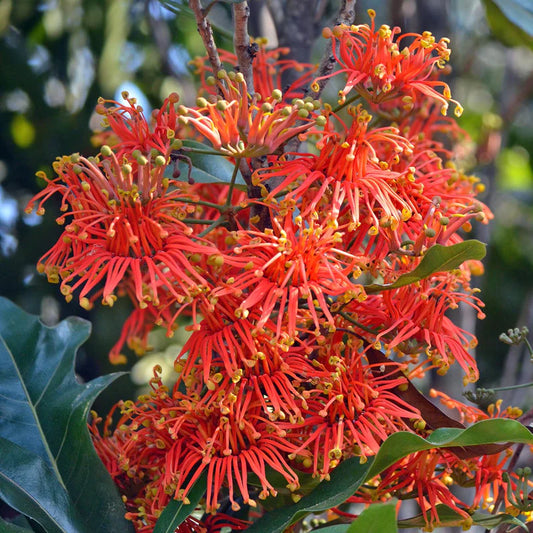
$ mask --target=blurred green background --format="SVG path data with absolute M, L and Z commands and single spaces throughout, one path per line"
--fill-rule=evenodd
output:
M 99 307 L 90 312 L 64 302 L 56 288 L 35 272 L 36 261 L 55 241 L 59 233 L 51 201 L 46 216 L 24 215 L 26 201 L 41 188 L 34 172 L 43 170 L 52 176 L 51 164 L 57 156 L 74 152 L 95 153 L 90 141 L 93 108 L 98 97 L 118 98 L 121 90 L 129 89 L 150 107 L 158 105 L 169 92 L 177 90 L 188 104 L 194 101 L 194 81 L 188 61 L 203 50 L 191 12 L 178 0 L 0 0 L 0 285 L 0 294 L 13 300 L 28 311 L 40 314 L 49 325 L 73 313 L 92 320 L 94 334 L 80 352 L 78 372 L 85 380 L 111 370 L 106 355 L 118 336 L 120 325 L 128 310 L 119 305 L 111 310 Z M 530 0 L 378 0 L 357 2 L 357 22 L 368 22 L 366 10 L 371 7 L 378 12 L 378 23 L 401 26 L 404 31 L 430 30 L 438 37 L 451 37 L 452 93 L 466 108 L 460 122 L 472 139 L 460 147 L 457 154 L 467 171 L 480 176 L 488 187 L 483 198 L 496 215 L 489 227 L 475 227 L 471 236 L 488 243 L 485 275 L 475 280 L 486 303 L 487 318 L 480 323 L 467 310 L 455 316 L 466 329 L 475 329 L 479 339 L 477 355 L 484 385 L 511 384 L 533 379 L 532 366 L 522 348 L 511 348 L 498 341 L 499 332 L 525 324 L 533 331 L 533 9 Z M 266 33 L 272 43 L 287 43 L 289 23 L 297 7 L 306 30 L 317 36 L 315 45 L 298 51 L 312 61 L 319 61 L 325 44 L 318 36 L 322 27 L 331 23 L 340 1 L 298 0 L 249 0 L 252 13 L 250 34 Z M 221 3 L 212 10 L 218 44 L 231 48 L 230 5 Z M 524 391 L 508 400 L 525 406 L 532 399 Z M 274 20 L 284 26 L 277 37 L 267 7 L 274 7 Z M 125 379 L 119 385 L 126 396 L 131 385 Z

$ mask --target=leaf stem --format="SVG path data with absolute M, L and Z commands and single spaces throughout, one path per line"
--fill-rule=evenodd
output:
M 349 314 L 342 311 L 337 311 L 338 315 L 339 314 L 349 322 L 359 328 L 369 333 L 374 334 L 374 335 L 379 333 L 379 330 L 376 330 L 363 325 L 358 322 L 349 315 Z
M 231 199 L 236 180 L 241 160 L 240 158 L 236 158 L 235 164 L 232 175 L 226 199 L 225 206 L 227 209 L 231 204 Z
M 352 97 L 348 99 L 344 102 L 332 110 L 333 113 L 337 113 L 342 109 L 361 98 L 361 94 L 357 94 Z
M 530 383 L 525 383 L 516 385 L 500 387 L 490 388 L 490 390 L 495 391 L 504 391 L 518 389 L 524 388 L 531 387 L 533 386 L 533 382 L 528 382 Z
M 212 224 L 214 221 L 210 219 L 198 219 L 190 218 L 186 218 L 181 220 L 183 222 L 187 224 Z M 219 220 L 218 218 L 215 222 Z
M 528 339 L 524 335 L 523 339 L 524 343 L 525 343 L 530 355 L 531 362 L 533 363 L 533 348 Z
M 201 149 L 190 147 L 184 146 L 178 151 L 183 152 L 190 152 L 200 154 L 214 155 L 224 157 L 228 157 L 228 154 L 224 154 L 217 151 L 206 149 Z
M 198 237 L 204 237 L 210 232 L 216 228 L 224 224 L 225 221 L 223 217 L 219 217 L 219 218 L 211 223 L 208 228 L 207 228 L 200 233 L 199 233 Z
M 219 211 L 223 211 L 225 207 L 218 204 L 201 200 L 195 200 L 188 198 L 180 198 L 179 201 L 185 203 L 195 205 L 199 205 L 212 208 L 217 210 Z

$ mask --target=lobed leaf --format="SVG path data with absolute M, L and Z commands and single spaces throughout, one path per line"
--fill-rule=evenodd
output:
M 411 272 L 399 276 L 395 282 L 383 285 L 375 283 L 365 286 L 365 291 L 370 294 L 386 290 L 394 289 L 417 282 L 439 272 L 449 271 L 459 267 L 463 263 L 468 260 L 480 260 L 485 256 L 486 252 L 485 244 L 477 240 L 473 239 L 448 246 L 443 246 L 437 244 L 428 249 L 418 266 Z
M 69 318 L 52 328 L 43 325 L 36 316 L 29 315 L 5 298 L 0 298 L 0 381 L 3 399 L 0 403 L 0 436 L 2 444 L 0 448 L 0 495 L 10 506 L 40 523 L 48 532 L 63 531 L 70 533 L 102 531 L 133 531 L 132 524 L 124 519 L 125 509 L 116 487 L 93 447 L 87 427 L 88 413 L 96 396 L 118 377 L 119 373 L 101 377 L 85 384 L 78 383 L 74 371 L 75 352 L 90 334 L 90 324 L 82 319 Z M 47 528 L 45 515 L 57 520 L 53 526 Z

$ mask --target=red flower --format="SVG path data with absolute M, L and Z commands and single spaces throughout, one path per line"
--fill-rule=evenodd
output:
M 203 472 L 207 472 L 206 512 L 216 512 L 226 488 L 233 509 L 239 509 L 238 498 L 245 504 L 256 506 L 248 482 L 248 472 L 256 475 L 262 488 L 259 498 L 263 499 L 277 492 L 270 480 L 269 467 L 281 474 L 293 491 L 299 486 L 298 476 L 289 465 L 287 457 L 296 449 L 285 437 L 285 432 L 267 417 L 253 387 L 227 379 L 218 389 L 204 388 L 201 397 L 198 393 L 184 394 L 175 389 L 172 396 L 162 384 L 156 367 L 151 383 L 153 394 L 142 397 L 136 402 L 124 402 L 122 409 L 123 415 L 114 433 L 110 434 L 107 427 L 103 438 L 96 436 L 96 447 L 105 459 L 108 449 L 116 450 L 119 468 L 112 467 L 116 478 L 118 468 L 128 475 L 123 484 L 125 491 L 141 482 L 143 486 L 143 500 L 149 499 L 151 507 L 142 506 L 140 519 L 150 519 L 158 513 L 172 497 L 185 501 L 191 488 Z M 115 465 L 107 458 L 107 465 Z
M 430 389 L 429 393 L 432 398 L 438 398 L 442 404 L 448 408 L 457 410 L 460 415 L 460 420 L 463 424 L 464 422 L 473 423 L 491 418 L 507 418 L 516 419 L 522 416 L 523 412 L 519 407 L 508 406 L 503 412 L 501 408 L 503 401 L 500 399 L 488 405 L 486 411 L 474 406 L 465 404 L 462 402 L 451 397 L 443 392 L 434 389 Z
M 268 479 L 267 466 L 282 475 L 288 485 L 295 489 L 299 486 L 298 476 L 287 462 L 287 456 L 296 449 L 284 437 L 284 433 L 278 429 L 264 417 L 262 410 L 249 405 L 245 407 L 239 394 L 233 401 L 236 405 L 234 410 L 225 402 L 221 407 L 190 414 L 180 428 L 166 456 L 165 475 L 163 482 L 172 481 L 175 485 L 174 495 L 178 499 L 183 499 L 203 471 L 207 472 L 207 490 L 205 507 L 207 512 L 213 512 L 218 508 L 221 491 L 224 486 L 228 487 L 228 495 L 233 509 L 239 509 L 238 494 L 242 497 L 242 502 L 255 507 L 256 503 L 250 494 L 250 487 L 247 479 L 249 473 L 257 476 L 262 490 L 259 495 L 260 500 L 266 498 L 269 494 L 276 495 L 277 491 Z M 241 387 L 238 392 L 244 393 Z
M 262 328 L 270 318 L 275 316 L 277 338 L 284 332 L 292 338 L 297 330 L 314 325 L 317 331 L 324 325 L 334 328 L 334 319 L 330 312 L 327 297 L 340 295 L 355 288 L 349 277 L 356 268 L 356 258 L 336 247 L 341 240 L 341 234 L 338 230 L 334 215 L 328 220 L 320 224 L 311 219 L 306 221 L 300 217 L 294 218 L 291 212 L 282 218 L 273 218 L 273 228 L 262 232 L 241 230 L 234 233 L 236 244 L 231 253 L 230 260 L 239 261 L 241 268 L 222 286 L 212 292 L 216 296 L 246 291 L 246 295 L 236 312 L 245 317 L 253 310 L 261 314 L 256 327 Z
M 404 152 L 411 153 L 413 145 L 393 127 L 377 128 L 368 128 L 372 117 L 360 106 L 352 110 L 354 120 L 342 134 L 330 131 L 319 144 L 320 152 L 317 156 L 299 157 L 295 159 L 281 160 L 273 168 L 257 171 L 257 177 L 262 181 L 282 177 L 281 181 L 267 196 L 267 200 L 272 201 L 275 195 L 285 189 L 290 190 L 288 198 L 303 199 L 301 209 L 304 216 L 314 210 L 329 188 L 334 189 L 337 183 L 344 196 L 349 210 L 348 214 L 352 229 L 359 227 L 368 218 L 373 226 L 369 232 L 375 234 L 386 222 L 395 230 L 401 221 L 411 217 L 417 208 L 409 196 L 409 190 L 401 189 L 399 184 L 405 184 L 407 171 L 401 173 L 390 170 L 388 162 L 381 157 L 383 153 L 390 152 L 390 158 L 397 158 Z
M 215 247 L 195 236 L 193 230 L 183 221 L 195 208 L 190 206 L 194 198 L 187 190 L 187 186 L 166 175 L 177 116 L 174 107 L 177 97 L 170 96 L 155 116 L 155 130 L 150 129 L 141 110 L 130 100 L 129 105 L 102 110 L 119 141 L 111 148 L 104 144 L 98 157 L 87 158 L 76 154 L 59 158 L 53 165 L 58 176 L 52 180 L 45 177 L 48 186 L 29 202 L 28 211 L 38 204 L 37 213 L 44 214 L 43 204 L 56 193 L 61 196 L 61 215 L 56 222 L 66 227 L 60 239 L 39 261 L 38 270 L 47 274 L 50 282 L 61 283 L 61 291 L 68 301 L 77 290 L 81 306 L 89 308 L 100 295 L 105 305 L 112 305 L 120 294 L 128 294 L 138 310 L 130 322 L 135 323 L 131 332 L 124 331 L 120 345 L 138 335 L 143 345 L 150 329 L 139 310 L 151 307 L 150 317 L 171 327 L 173 319 L 209 285 L 197 265 L 203 256 L 221 255 Z M 116 362 L 123 360 L 116 346 L 112 354 Z
M 112 150 L 103 146 L 101 159 L 90 159 L 80 156 L 64 157 L 53 166 L 60 177 L 48 181 L 47 187 L 30 202 L 40 201 L 38 212 L 43 213 L 42 202 L 55 193 L 62 195 L 62 215 L 56 220 L 62 225 L 69 220 L 61 238 L 55 246 L 40 259 L 38 269 L 47 274 L 50 282 L 57 282 L 60 275 L 62 293 L 68 297 L 79 288 L 80 305 L 90 306 L 89 298 L 100 293 L 105 304 L 112 305 L 116 297 L 117 288 L 127 279 L 136 300 L 142 308 L 150 301 L 157 307 L 168 292 L 178 301 L 199 285 L 206 282 L 190 264 L 188 255 L 212 253 L 216 250 L 190 239 L 191 230 L 179 220 L 179 212 L 187 207 L 179 201 L 183 195 L 178 188 L 169 189 L 170 181 L 163 177 L 164 166 L 146 158 L 139 163 L 120 165 Z
M 379 369 L 379 373 L 369 365 L 359 347 L 359 343 L 350 338 L 345 342 L 339 332 L 328 339 L 313 362 L 318 371 L 326 371 L 329 375 L 310 381 L 315 385 L 306 389 L 307 408 L 303 410 L 304 422 L 297 425 L 282 425 L 287 431 L 287 437 L 290 441 L 299 443 L 297 453 L 311 456 L 305 461 L 311 471 L 322 478 L 327 478 L 330 472 L 344 457 L 359 456 L 363 462 L 367 456 L 375 455 L 383 441 L 391 434 L 400 430 L 410 430 L 406 421 L 420 420 L 420 414 L 416 406 L 408 405 L 395 394 L 394 389 L 405 383 L 405 379 L 391 377 L 402 365 L 391 361 Z
M 450 491 L 450 485 L 454 483 L 451 475 L 457 463 L 461 462 L 450 452 L 434 449 L 409 455 L 382 473 L 376 489 L 378 499 L 385 494 L 392 494 L 400 497 L 410 495 L 414 496 L 421 510 L 430 530 L 440 524 L 437 505 L 442 504 L 446 505 L 463 517 L 462 525 L 468 530 L 472 524 L 472 519 L 466 505 Z M 351 501 L 360 501 L 360 496 L 356 495 Z
M 225 155 L 233 157 L 258 157 L 273 153 L 295 136 L 306 131 L 313 125 L 312 118 L 315 108 L 313 101 L 295 100 L 291 105 L 281 104 L 282 94 L 278 89 L 260 99 L 258 95 L 250 98 L 243 75 L 239 73 L 220 71 L 218 85 L 224 99 L 211 97 L 212 102 L 200 97 L 197 101 L 198 108 L 179 107 L 180 123 L 191 126 L 218 151 Z
M 468 350 L 477 344 L 475 337 L 457 326 L 445 314 L 448 310 L 456 308 L 462 302 L 473 306 L 483 316 L 478 306 L 482 304 L 476 299 L 461 278 L 451 273 L 444 273 L 411 285 L 369 296 L 364 302 L 352 300 L 345 309 L 347 313 L 366 328 L 377 332 L 375 339 L 384 343 L 387 349 L 392 349 L 410 357 L 413 363 L 428 360 L 432 366 L 437 368 L 439 374 L 445 374 L 452 363 L 457 362 L 466 373 L 465 382 L 477 381 L 478 375 L 477 365 Z M 466 288 L 466 292 L 461 292 L 461 288 Z
M 150 124 L 144 114 L 144 110 L 137 104 L 134 98 L 129 97 L 128 92 L 123 92 L 122 97 L 128 102 L 125 104 L 100 98 L 96 107 L 96 111 L 103 116 L 103 125 L 111 129 L 103 132 L 100 137 L 106 138 L 106 144 L 112 145 L 119 161 L 123 154 L 132 154 L 137 151 L 146 156 L 154 150 L 160 155 L 167 157 L 173 145 L 173 141 L 177 136 L 177 131 L 180 127 L 178 120 L 179 115 L 176 111 L 176 105 L 180 96 L 176 93 L 171 93 L 164 101 L 162 107 L 153 111 L 152 122 Z
M 410 33 L 397 36 L 401 30 L 397 27 L 392 29 L 386 24 L 375 30 L 375 11 L 368 10 L 372 25 L 347 26 L 343 25 L 324 30 L 323 36 L 332 40 L 332 53 L 340 66 L 338 72 L 316 79 L 320 80 L 342 72 L 347 75 L 346 86 L 338 93 L 342 102 L 352 89 L 371 102 L 380 104 L 394 98 L 403 97 L 401 102 L 409 110 L 418 99 L 432 99 L 440 102 L 442 115 L 446 113 L 450 100 L 456 104 L 455 115 L 461 115 L 462 108 L 451 96 L 449 87 L 446 83 L 433 79 L 434 68 L 443 68 L 450 56 L 449 39 L 443 38 L 437 41 L 429 31 L 421 34 Z M 410 44 L 404 46 L 404 40 L 411 40 Z M 435 89 L 442 88 L 442 94 Z
M 241 301 L 229 295 L 219 299 L 210 312 L 204 307 L 202 311 L 205 317 L 198 330 L 193 332 L 176 359 L 175 368 L 188 390 L 201 394 L 205 384 L 210 391 L 223 391 L 226 395 L 235 393 L 235 386 L 253 391 L 254 402 L 263 409 L 263 414 L 269 421 L 288 420 L 293 423 L 302 422 L 302 407 L 306 408 L 306 400 L 299 388 L 312 377 L 317 378 L 328 373 L 316 369 L 308 358 L 314 348 L 310 341 L 288 342 L 286 338 L 276 339 L 274 334 L 275 324 L 268 320 L 261 328 L 257 326 L 260 314 L 253 310 L 247 317 L 235 312 Z
M 267 39 L 255 39 L 254 43 L 258 48 L 252 64 L 253 70 L 254 87 L 255 91 L 264 97 L 272 94 L 274 90 L 283 91 L 284 101 L 290 102 L 295 98 L 302 98 L 304 94 L 303 88 L 310 82 L 312 73 L 316 69 L 315 65 L 300 63 L 290 59 L 284 59 L 291 51 L 287 48 L 281 48 L 267 49 Z M 215 94 L 214 86 L 207 83 L 207 79 L 212 72 L 206 57 L 196 57 L 193 63 L 196 67 L 196 73 L 200 75 L 202 88 L 210 94 Z M 236 55 L 224 49 L 218 50 L 222 62 L 226 63 L 232 68 L 239 64 Z M 282 78 L 286 71 L 299 74 L 287 88 Z

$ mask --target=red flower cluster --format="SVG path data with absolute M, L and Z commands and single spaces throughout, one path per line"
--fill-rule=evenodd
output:
M 371 25 L 336 26 L 333 30 L 328 28 L 323 31 L 323 36 L 332 40 L 332 52 L 340 67 L 336 73 L 345 73 L 347 77 L 345 87 L 339 91 L 339 97 L 344 101 L 347 95 L 353 90 L 370 102 L 378 106 L 384 104 L 387 109 L 395 108 L 399 111 L 410 111 L 418 102 L 430 99 L 440 102 L 442 115 L 446 115 L 450 100 L 456 104 L 455 114 L 459 116 L 462 112 L 462 108 L 456 101 L 451 99 L 450 87 L 436 76 L 435 68 L 442 69 L 449 59 L 451 51 L 448 47 L 449 39 L 441 38 L 438 42 L 431 33 L 426 31 L 422 34 L 400 34 L 401 30 L 397 27 L 391 29 L 387 24 L 375 29 L 375 11 L 369 10 Z M 439 93 L 435 88 L 441 88 L 443 92 Z M 337 41 L 339 46 L 338 55 L 336 50 Z
M 32 201 L 43 214 L 42 203 L 57 192 L 62 198 L 60 224 L 66 224 L 63 236 L 38 264 L 69 300 L 75 291 L 86 308 L 98 298 L 110 306 L 118 296 L 127 295 L 135 307 L 112 354 L 116 362 L 124 342 L 142 353 L 150 330 L 158 323 L 172 333 L 184 313 L 192 316 L 191 334 L 175 361 L 175 385 L 167 389 L 156 367 L 149 394 L 120 404 L 121 418 L 112 431 L 110 413 L 102 433 L 92 424 L 95 446 L 121 491 L 138 532 L 150 532 L 165 505 L 173 498 L 184 501 L 194 483 L 204 475 L 208 483 L 202 509 L 216 518 L 182 526 L 184 531 L 218 531 L 218 526 L 245 527 L 223 514 L 286 491 L 297 501 L 303 493 L 302 480 L 308 474 L 323 481 L 343 459 L 357 455 L 362 462 L 376 454 L 386 437 L 400 430 L 426 435 L 426 422 L 418 406 L 401 398 L 410 377 L 434 368 L 442 375 L 455 361 L 465 370 L 465 382 L 477 380 L 477 367 L 469 352 L 476 338 L 456 326 L 446 313 L 461 304 L 472 305 L 482 317 L 481 304 L 470 285 L 471 272 L 479 271 L 479 263 L 470 260 L 458 267 L 415 277 L 407 284 L 393 286 L 402 275 L 413 274 L 433 245 L 458 244 L 473 220 L 486 223 L 492 214 L 475 196 L 483 190 L 477 179 L 456 170 L 440 133 L 453 142 L 461 134 L 453 120 L 441 116 L 452 97 L 436 71 L 450 55 L 445 38 L 437 42 L 429 33 L 404 35 L 385 26 L 375 30 L 373 14 L 371 26 L 337 27 L 327 33 L 347 82 L 340 95 L 344 116 L 299 92 L 309 76 L 309 66 L 300 66 L 304 74 L 285 94 L 280 89 L 280 70 L 297 66 L 261 46 L 254 64 L 255 86 L 260 94 L 249 96 L 243 74 L 221 71 L 215 80 L 201 60 L 197 61 L 206 95 L 194 107 L 178 106 L 175 94 L 170 96 L 148 122 L 133 99 L 124 104 L 101 102 L 98 107 L 111 131 L 97 157 L 70 156 L 58 159 L 54 167 L 58 176 Z M 479 495 L 490 484 L 495 492 L 503 481 L 492 473 L 501 463 L 483 457 L 465 464 L 450 452 L 425 451 L 394 465 L 355 499 L 363 502 L 413 492 L 430 523 L 436 523 L 435 504 L 445 503 L 468 519 L 467 507 L 448 490 L 455 471 L 475 472 Z M 173 159 L 188 160 L 182 141 L 187 135 L 209 142 L 209 151 L 235 166 L 228 184 L 189 183 L 173 172 Z M 317 144 L 307 152 L 284 153 L 288 141 L 303 136 Z M 346 104 L 354 92 L 366 101 L 354 107 Z M 238 173 L 244 176 L 246 192 L 234 186 Z M 369 350 L 383 350 L 381 362 L 372 359 Z M 395 109 L 397 121 L 384 126 Z M 236 61 L 226 52 L 223 60 Z

